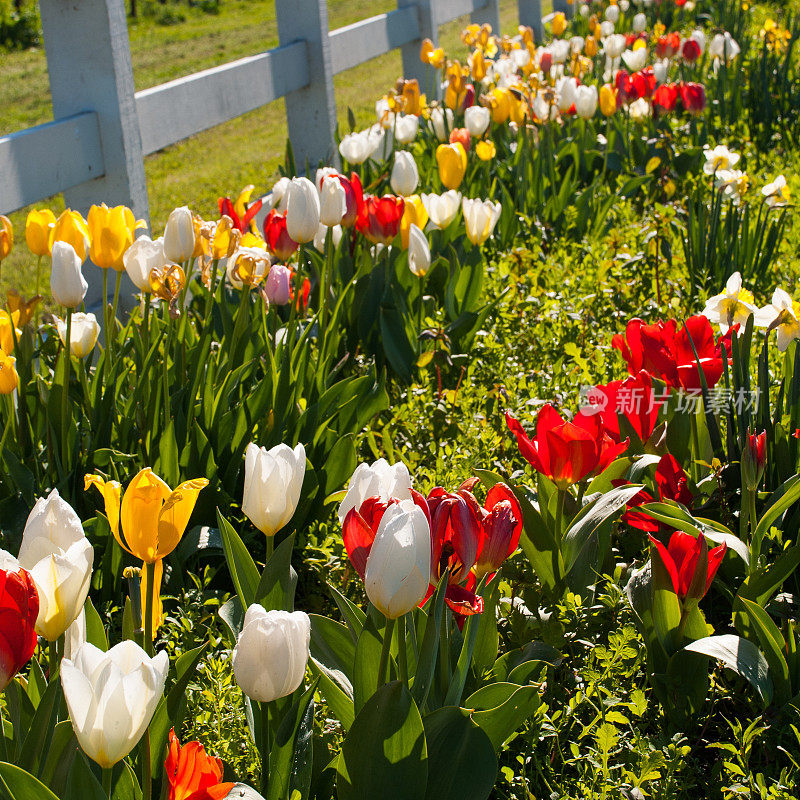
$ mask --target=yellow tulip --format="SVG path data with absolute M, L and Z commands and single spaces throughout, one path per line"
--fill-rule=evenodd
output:
M 123 256 L 134 240 L 136 228 L 139 226 L 130 208 L 122 205 L 110 208 L 104 204 L 91 206 L 87 217 L 90 239 L 90 258 L 95 265 L 103 269 L 113 268 L 120 273 L 124 270 Z
M 55 241 L 61 241 L 71 245 L 82 262 L 86 259 L 87 251 L 90 245 L 90 234 L 88 224 L 81 214 L 70 209 L 66 209 L 56 220 L 50 232 L 50 249 Z
M 565 31 L 567 27 L 567 22 L 565 14 L 562 12 L 558 12 L 553 15 L 551 25 L 553 34 L 560 37 Z
M 530 47 L 534 42 L 533 31 L 532 27 L 528 26 L 518 25 L 518 32 L 520 36 L 522 41 L 526 46 L 526 47 Z
M 12 223 L 6 216 L 0 214 L 0 261 L 6 258 L 10 253 L 12 249 L 14 240 Z
M 20 316 L 20 311 L 14 311 L 10 313 L 4 309 L 0 309 L 0 347 L 8 356 L 14 352 L 15 337 L 17 340 L 22 332 L 18 327 Z
M 585 52 L 588 57 L 592 58 L 596 56 L 598 52 L 598 45 L 597 41 L 594 37 L 590 36 L 585 39 Z
M 403 249 L 408 249 L 409 245 L 410 231 L 411 224 L 414 224 L 423 231 L 428 221 L 428 214 L 418 193 L 405 198 L 404 211 L 400 225 L 401 241 Z
M 476 81 L 482 81 L 485 77 L 487 73 L 486 60 L 484 59 L 483 52 L 479 50 L 475 50 L 469 59 L 470 63 L 472 78 Z
M 599 95 L 599 102 L 601 111 L 605 116 L 609 117 L 615 114 L 617 110 L 617 90 L 611 84 L 605 84 L 600 88 Z
M 241 235 L 238 229 L 234 227 L 233 223 L 230 217 L 223 215 L 214 228 L 211 245 L 211 257 L 215 259 L 227 258 L 231 256 L 238 246 Z
M 444 186 L 448 189 L 458 189 L 464 178 L 467 166 L 467 155 L 463 145 L 459 142 L 452 144 L 443 144 L 438 146 L 436 154 L 440 177 Z
M 234 204 L 234 212 L 241 218 L 246 214 L 248 203 L 249 203 L 255 187 L 251 183 L 250 185 L 245 186 L 239 194 Z
M 429 64 L 439 70 L 444 66 L 446 58 L 443 48 L 439 47 L 434 47 L 433 42 L 427 38 L 423 40 L 420 52 L 420 59 L 425 63 Z
M 145 563 L 154 563 L 170 554 L 180 542 L 192 513 L 199 493 L 208 483 L 208 479 L 202 478 L 186 481 L 173 490 L 149 468 L 144 468 L 132 479 L 123 495 L 120 483 L 116 481 L 106 481 L 98 475 L 86 475 L 84 479 L 84 489 L 95 486 L 103 497 L 106 513 L 113 535 L 122 548 Z
M 511 111 L 511 100 L 513 99 L 510 92 L 504 88 L 495 88 L 489 93 L 488 98 L 491 109 L 493 122 L 500 124 L 505 123 L 509 118 Z
M 12 289 L 7 292 L 7 306 L 12 315 L 15 315 L 17 319 L 17 325 L 24 326 L 33 316 L 36 305 L 42 300 L 41 296 L 37 295 L 26 301 L 17 291 Z
M 522 125 L 527 115 L 527 105 L 521 97 L 510 91 L 510 98 L 509 119 L 518 126 Z
M 0 349 L 0 394 L 7 395 L 12 393 L 18 386 L 18 376 L 15 366 L 15 357 L 6 354 L 3 349 Z
M 192 212 L 192 222 L 194 233 L 194 247 L 191 258 L 207 257 L 211 256 L 210 235 L 204 235 L 204 231 L 210 233 L 209 229 L 214 223 L 206 223 L 197 215 Z
M 48 256 L 51 252 L 51 246 L 50 233 L 56 221 L 55 214 L 48 208 L 31 210 L 26 219 L 25 232 L 26 244 L 35 256 Z
M 480 140 L 475 147 L 475 151 L 478 158 L 482 161 L 490 161 L 496 156 L 496 146 L 492 140 Z
M 240 244 L 241 247 L 254 247 L 266 250 L 267 248 L 267 244 L 261 236 L 250 232 L 243 234 Z

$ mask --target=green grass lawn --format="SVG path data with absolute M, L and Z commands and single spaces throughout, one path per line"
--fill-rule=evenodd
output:
M 270 188 L 285 151 L 286 125 L 283 101 L 278 101 L 149 156 L 145 162 L 148 184 L 151 220 L 158 234 L 172 208 L 186 203 L 202 215 L 214 215 L 218 196 L 236 194 L 241 187 L 251 182 L 262 192 Z M 185 8 L 186 21 L 172 26 L 162 26 L 149 19 L 130 23 L 131 50 L 136 90 L 142 89 L 274 47 L 278 42 L 274 0 L 223 0 L 219 16 Z M 46 61 L 42 48 L 16 53 L 0 53 L 4 101 L 0 105 L 0 133 L 8 133 L 52 119 Z M 335 83 L 340 126 L 347 127 L 347 108 L 352 109 L 360 126 L 374 121 L 374 102 L 402 73 L 400 53 L 395 51 L 337 76 Z M 19 245 L 3 265 L 0 292 L 14 287 L 26 294 L 34 292 L 34 262 L 24 245 L 23 224 L 28 208 L 11 215 Z M 393 0 L 329 0 L 329 21 L 333 29 L 397 7 Z M 466 21 L 465 17 L 441 28 L 442 44 L 454 50 L 460 47 L 459 34 Z M 516 0 L 501 0 L 502 29 L 515 33 L 518 21 Z M 60 196 L 44 202 L 56 210 L 64 207 Z

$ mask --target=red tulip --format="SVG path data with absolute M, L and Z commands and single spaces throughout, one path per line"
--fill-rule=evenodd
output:
M 14 677 L 28 662 L 32 656 L 37 643 L 35 625 L 39 610 L 39 596 L 32 577 L 28 572 L 17 565 L 15 559 L 10 559 L 0 566 L 0 692 L 6 688 Z
M 454 128 L 450 134 L 449 140 L 451 144 L 458 142 L 462 144 L 466 152 L 469 152 L 471 144 L 471 137 L 468 130 L 465 128 Z
M 169 734 L 169 748 L 164 765 L 169 785 L 168 800 L 220 800 L 230 793 L 235 783 L 220 783 L 223 773 L 223 765 L 221 760 L 207 755 L 203 746 L 197 741 L 192 741 L 181 747 L 173 728 Z
M 404 198 L 391 195 L 380 197 L 371 196 L 365 197 L 356 222 L 356 229 L 372 242 L 388 245 L 398 234 L 404 209 Z
M 617 104 L 618 108 L 638 99 L 635 88 L 629 74 L 626 70 L 619 70 L 616 75 L 615 84 L 617 91 Z
M 743 471 L 743 477 L 747 489 L 751 491 L 756 490 L 763 476 L 766 466 L 767 455 L 766 450 L 766 431 L 756 434 L 748 432 L 746 442 L 741 455 Z
M 352 171 L 350 179 L 341 174 L 336 174 L 331 177 L 337 177 L 345 192 L 346 211 L 341 221 L 340 225 L 344 228 L 352 226 L 355 223 L 358 216 L 359 210 L 363 203 L 363 192 L 360 180 L 356 173 Z
M 234 227 L 242 233 L 246 233 L 249 229 L 250 223 L 262 207 L 263 202 L 263 198 L 259 198 L 247 209 L 245 214 L 241 219 L 235 210 L 234 203 L 231 198 L 218 198 L 218 204 L 221 215 L 226 215 L 232 220 Z
M 612 346 L 620 351 L 627 363 L 630 374 L 638 374 L 642 369 L 662 380 L 669 386 L 695 392 L 701 389 L 698 365 L 702 368 L 708 389 L 714 387 L 723 373 L 722 344 L 730 353 L 730 337 L 734 330 L 715 341 L 711 324 L 704 315 L 689 317 L 680 329 L 674 320 L 647 325 L 637 318 L 629 321 L 624 336 L 618 333 L 612 337 Z
M 681 50 L 682 58 L 688 63 L 695 63 L 702 53 L 698 42 L 694 39 L 691 38 L 684 41 Z
M 266 217 L 264 223 L 264 237 L 270 251 L 282 261 L 288 260 L 294 252 L 298 249 L 299 245 L 288 234 L 285 214 L 281 214 L 273 209 Z
M 656 45 L 656 53 L 659 59 L 670 58 L 679 52 L 681 41 L 680 33 L 674 32 L 660 37 L 659 38 Z
M 564 489 L 589 477 L 599 474 L 619 455 L 628 447 L 629 440 L 616 444 L 604 430 L 600 415 L 577 414 L 572 421 L 565 421 L 551 405 L 547 404 L 540 411 L 537 418 L 536 434 L 533 440 L 529 438 L 518 421 L 507 411 L 505 419 L 511 432 L 515 434 L 520 452 L 536 470 L 553 480 L 560 489 Z
M 436 487 L 429 494 L 427 500 L 431 520 L 432 556 L 432 577 L 436 582 L 449 567 L 451 583 L 458 583 L 465 579 L 468 573 L 476 563 L 482 531 L 482 518 L 481 509 L 473 494 L 463 487 L 454 493 L 448 492 L 441 487 Z
M 478 555 L 475 571 L 478 578 L 498 570 L 504 561 L 513 554 L 518 545 L 522 530 L 522 512 L 519 502 L 508 486 L 499 482 L 489 490 L 484 506 L 481 535 L 478 550 Z
M 620 441 L 619 413 L 624 416 L 643 443 L 649 440 L 657 426 L 660 409 L 664 404 L 664 399 L 657 401 L 650 374 L 643 370 L 636 375 L 623 380 L 613 381 L 606 385 L 598 387 L 604 392 L 607 398 L 607 405 L 601 413 L 601 417 L 605 431 L 616 442 Z
M 674 500 L 688 508 L 692 507 L 694 497 L 688 487 L 688 477 L 676 459 L 671 455 L 667 454 L 660 459 L 655 474 L 655 483 L 658 494 L 659 500 Z M 654 497 L 644 488 L 627 503 L 627 510 L 621 519 L 630 526 L 643 532 L 654 532 L 660 529 L 660 524 L 645 512 L 637 511 L 638 507 L 654 501 Z
M 704 85 L 691 82 L 689 83 L 680 83 L 679 88 L 680 98 L 685 110 L 692 114 L 700 114 L 706 108 L 706 97 Z
M 656 589 L 672 589 L 681 601 L 692 600 L 699 602 L 708 590 L 723 560 L 727 547 L 725 543 L 709 550 L 703 535 L 696 538 L 690 534 L 675 530 L 671 537 L 667 547 L 653 537 L 649 537 L 655 549 L 651 551 L 651 559 L 659 559 L 671 582 L 671 586 L 660 586 L 656 575 Z
M 384 502 L 378 496 L 369 498 L 363 502 L 359 508 L 352 508 L 347 514 L 343 523 L 343 540 L 349 559 L 363 581 L 365 576 L 367 559 L 381 520 L 385 511 L 390 505 L 398 502 L 395 498 Z
M 636 73 L 632 77 L 632 78 L 638 97 L 641 98 L 651 99 L 656 88 L 656 79 L 652 67 L 648 67 Z
M 670 84 L 662 84 L 654 90 L 652 98 L 653 111 L 655 116 L 659 117 L 674 110 L 678 99 L 678 90 L 677 86 Z

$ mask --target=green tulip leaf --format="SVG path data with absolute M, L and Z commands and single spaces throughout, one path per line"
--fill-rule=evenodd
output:
M 469 697 L 464 704 L 465 710 L 470 711 L 472 719 L 487 735 L 495 751 L 498 752 L 504 743 L 530 716 L 534 714 L 540 703 L 539 687 L 533 686 L 525 686 L 504 682 L 499 682 L 482 688 Z
M 291 561 L 294 539 L 294 533 L 280 542 L 273 552 L 260 577 L 254 601 L 264 607 L 266 611 L 275 610 L 281 610 L 292 611 L 294 607 L 294 595 L 297 582 L 297 574 L 291 565 Z
M 382 647 L 382 639 L 371 617 L 367 617 L 356 646 L 353 673 L 353 692 L 356 715 L 360 712 L 366 702 L 370 698 L 377 688 L 378 676 Z
M 230 524 L 217 509 L 218 523 L 226 559 L 231 576 L 242 606 L 245 610 L 254 603 L 257 595 L 260 577 L 257 567 L 247 548 L 239 536 Z
M 693 642 L 683 648 L 686 652 L 698 653 L 718 660 L 744 678 L 752 685 L 765 705 L 769 705 L 773 695 L 773 684 L 769 674 L 769 668 L 766 658 L 753 643 L 733 634 L 725 634 L 706 637 Z
M 496 779 L 498 766 L 492 743 L 486 733 L 459 708 L 447 706 L 426 716 L 423 722 L 428 750 L 428 778 L 426 800 L 485 800 L 489 797 Z
M 355 715 L 353 692 L 353 687 L 343 673 L 328 668 L 312 657 L 309 661 L 309 666 L 314 674 L 319 678 L 318 688 L 325 699 L 330 709 L 341 724 L 346 733 L 354 721 Z
M 370 698 L 356 718 L 343 743 L 337 767 L 337 800 L 425 800 L 428 775 L 428 756 L 425 734 L 420 713 L 410 693 L 403 683 L 396 681 L 384 685 Z
M 16 765 L 0 761 L 0 787 L 10 800 L 60 800 L 50 790 L 35 777 Z M 94 796 L 87 794 L 83 797 L 87 800 L 95 800 Z M 107 800 L 102 794 L 96 800 Z

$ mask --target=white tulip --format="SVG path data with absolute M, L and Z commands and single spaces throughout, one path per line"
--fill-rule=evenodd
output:
M 82 303 L 88 289 L 88 284 L 81 272 L 82 261 L 71 244 L 61 241 L 55 241 L 52 246 L 51 287 L 51 294 L 57 303 L 68 308 L 76 308 Z
M 150 293 L 151 289 L 149 279 L 151 273 L 154 268 L 162 268 L 168 263 L 164 251 L 164 242 L 163 237 L 153 240 L 145 235 L 138 237 L 123 255 L 123 264 L 130 279 L 141 292 Z
M 430 268 L 431 264 L 431 256 L 429 244 L 422 230 L 416 224 L 411 223 L 409 230 L 409 236 L 408 259 L 409 267 L 413 274 L 419 277 L 424 277 Z
M 20 565 L 31 573 L 39 593 L 40 605 L 36 626 L 37 633 L 49 641 L 55 641 L 64 633 L 80 614 L 89 591 L 93 560 L 93 548 L 84 534 L 80 519 L 70 505 L 60 497 L 58 491 L 54 489 L 47 498 L 38 499 L 28 518 L 24 530 L 18 558 Z
M 511 51 L 509 57 L 516 70 L 521 70 L 529 64 L 531 59 L 530 52 L 525 48 L 519 48 Z
M 657 83 L 661 84 L 666 83 L 669 66 L 669 59 L 658 59 L 653 66 L 653 72 Z
M 306 468 L 305 446 L 298 444 L 293 450 L 287 445 L 282 443 L 268 450 L 251 442 L 246 449 L 245 476 L 242 510 L 255 526 L 267 536 L 273 536 L 291 520 L 299 501 Z
M 408 114 L 396 118 L 394 129 L 394 136 L 397 142 L 401 144 L 409 144 L 415 140 L 419 129 L 419 119 L 416 115 Z
M 342 236 L 342 229 L 341 225 L 335 225 L 330 228 L 326 225 L 320 224 L 317 235 L 315 238 L 313 243 L 315 248 L 320 252 L 324 252 L 328 229 L 329 231 L 330 229 L 332 241 L 334 248 L 338 247 Z
M 232 664 L 237 684 L 250 699 L 260 702 L 270 702 L 291 694 L 302 684 L 309 656 L 310 638 L 310 620 L 307 614 L 301 611 L 289 612 L 281 610 L 266 611 L 261 605 L 254 604 L 247 609 L 240 634 L 232 654 Z
M 435 135 L 440 142 L 444 142 L 448 141 L 450 131 L 452 131 L 454 124 L 454 115 L 452 109 L 447 108 L 444 112 L 440 107 L 436 107 L 431 110 L 430 121 L 432 127 Z
M 401 462 L 390 466 L 385 459 L 381 458 L 371 464 L 363 463 L 359 464 L 350 479 L 347 492 L 339 507 L 338 514 L 339 522 L 343 522 L 348 512 L 354 508 L 358 509 L 364 501 L 371 497 L 379 497 L 383 503 L 391 499 L 403 500 L 412 499 L 411 488 L 411 479 L 407 466 Z
M 643 69 L 647 62 L 648 51 L 646 47 L 641 47 L 631 50 L 629 49 L 624 51 L 622 55 L 622 59 L 631 72 L 637 72 Z
M 601 36 L 604 38 L 612 36 L 614 33 L 615 27 L 613 22 L 606 20 L 600 24 L 601 32 Z
M 728 32 L 715 34 L 709 46 L 709 55 L 715 59 L 719 60 L 730 61 L 736 58 L 741 53 L 741 48 L 733 37 Z
M 167 260 L 179 264 L 188 260 L 192 257 L 195 247 L 195 232 L 192 214 L 187 205 L 173 209 L 170 214 L 164 231 L 163 240 L 164 253 Z
M 288 199 L 288 189 L 291 182 L 289 178 L 285 176 L 279 179 L 273 186 L 269 197 L 268 204 L 270 210 L 274 209 L 280 214 L 285 214 L 287 209 Z
M 632 23 L 632 28 L 635 33 L 641 33 L 645 31 L 647 26 L 647 19 L 645 13 L 639 13 L 634 16 Z
M 320 209 L 319 220 L 321 224 L 328 227 L 340 224 L 347 210 L 346 193 L 344 188 L 337 176 L 324 176 L 320 191 Z
M 93 350 L 98 338 L 100 327 L 94 314 L 76 312 L 72 314 L 70 336 L 70 349 L 71 355 L 77 358 L 83 358 Z M 66 346 L 67 325 L 64 320 L 56 317 L 55 322 L 60 340 Z
M 570 50 L 573 55 L 579 55 L 583 51 L 585 44 L 585 40 L 580 36 L 573 36 L 570 40 Z
M 491 114 L 490 109 L 479 105 L 474 105 L 467 108 L 464 113 L 464 118 L 465 126 L 472 137 L 479 138 L 485 133 L 488 128 L 491 121 Z
M 79 649 L 87 640 L 86 616 L 84 607 L 76 619 L 65 632 L 63 657 L 71 660 L 75 658 Z
M 428 214 L 430 220 L 437 228 L 442 229 L 446 228 L 457 216 L 461 202 L 462 194 L 455 190 L 449 190 L 440 195 L 434 194 L 421 194 L 421 200 Z
M 397 150 L 395 154 L 393 167 L 390 179 L 390 183 L 393 191 L 398 195 L 405 197 L 409 197 L 415 193 L 419 180 L 419 174 L 416 162 L 412 154 L 405 150 Z
M 692 33 L 690 37 L 692 39 L 697 43 L 700 49 L 701 54 L 705 51 L 707 44 L 707 39 L 705 33 L 700 29 L 695 29 Z
M 576 96 L 576 91 L 578 87 L 577 80 L 572 76 L 559 79 L 556 85 L 559 110 L 563 113 L 568 112 L 571 107 L 575 104 Z
M 575 92 L 575 100 L 576 112 L 579 117 L 586 119 L 593 117 L 597 110 L 599 99 L 598 90 L 595 84 L 590 86 L 584 85 L 578 86 Z
M 652 114 L 652 107 L 648 100 L 644 98 L 640 98 L 630 104 L 628 109 L 631 119 L 638 120 L 649 118 Z
M 321 192 L 322 188 L 322 185 L 326 178 L 331 177 L 339 177 L 339 173 L 335 168 L 329 167 L 321 167 L 316 170 L 315 179 L 315 183 L 317 190 Z
M 551 43 L 549 48 L 552 56 L 553 65 L 564 64 L 569 57 L 571 50 L 571 46 L 569 40 L 559 39 L 555 39 Z
M 613 34 L 608 36 L 603 43 L 605 55 L 612 59 L 619 58 L 626 48 L 626 37 L 622 34 Z
M 237 289 L 242 289 L 244 285 L 237 271 L 240 259 L 248 259 L 252 261 L 254 283 L 260 282 L 269 272 L 271 265 L 267 251 L 259 247 L 239 246 L 229 258 L 225 259 L 225 267 L 227 280 Z
M 291 181 L 287 191 L 288 196 L 286 216 L 287 232 L 292 239 L 300 244 L 313 241 L 320 223 L 320 198 L 315 186 L 307 177 L 295 177 Z
M 394 126 L 395 120 L 395 114 L 390 110 L 388 101 L 386 97 L 382 97 L 375 103 L 375 108 L 377 124 L 386 129 L 390 129 Z
M 83 751 L 104 769 L 110 768 L 130 753 L 147 730 L 163 693 L 169 667 L 168 655 L 164 650 L 151 659 L 134 641 L 124 640 L 105 653 L 89 643 L 83 644 L 73 659 L 64 658 L 61 663 L 61 682 L 74 732 Z
M 500 217 L 502 209 L 499 202 L 495 203 L 490 200 L 486 200 L 463 198 L 462 206 L 468 240 L 474 245 L 481 245 L 491 235 Z
M 395 619 L 409 612 L 421 602 L 427 592 L 431 575 L 431 535 L 429 523 L 422 509 L 412 500 L 404 500 L 388 507 L 382 517 L 368 556 L 364 581 L 367 595 L 371 603 L 389 619 Z
M 629 0 L 620 0 L 619 6 L 622 12 L 625 13 L 629 10 L 630 6 Z
M 375 150 L 379 143 L 375 138 L 370 136 L 370 131 L 355 132 L 345 135 L 340 142 L 339 149 L 341 155 L 349 164 L 361 164 L 367 160 Z
M 611 5 L 605 9 L 605 19 L 612 23 L 616 24 L 620 17 L 620 11 L 619 7 L 615 5 Z

